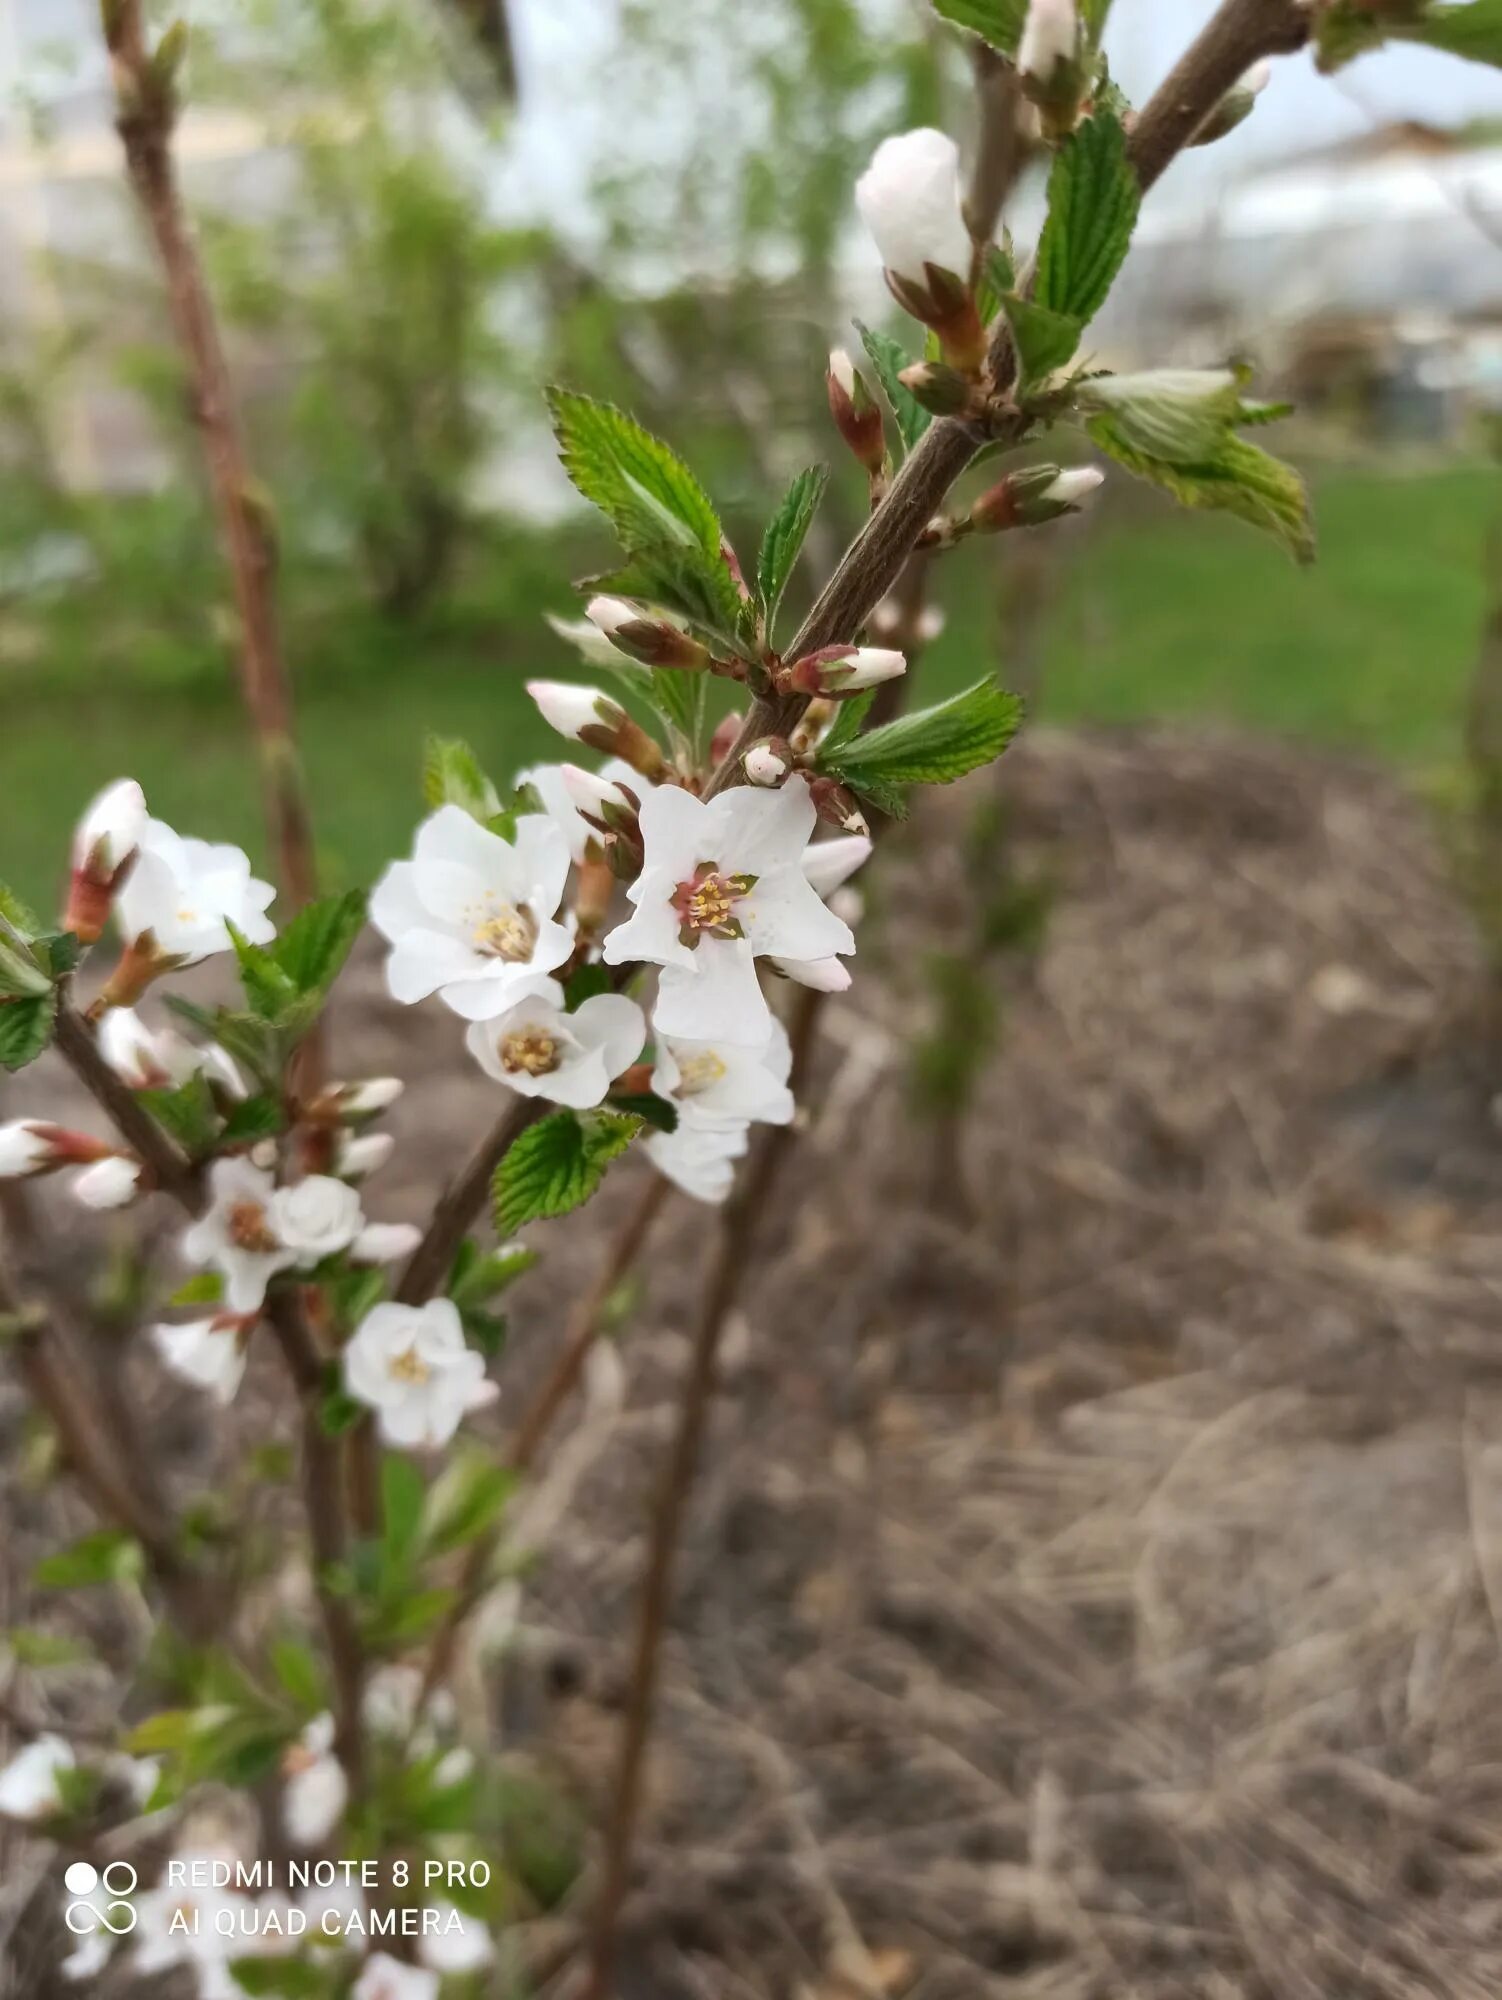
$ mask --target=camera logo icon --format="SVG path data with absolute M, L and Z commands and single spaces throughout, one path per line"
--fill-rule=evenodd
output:
M 70 1863 L 63 1878 L 71 1899 L 64 1908 L 64 1923 L 73 1935 L 86 1938 L 102 1930 L 118 1938 L 131 1934 L 138 1923 L 138 1912 L 128 1899 L 138 1887 L 138 1871 L 126 1861 L 111 1861 L 101 1871 L 86 1861 Z M 102 1888 L 105 1893 L 103 1901 L 95 1893 Z

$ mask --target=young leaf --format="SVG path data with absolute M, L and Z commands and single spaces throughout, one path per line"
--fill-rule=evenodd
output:
M 302 995 L 323 994 L 332 985 L 363 927 L 366 914 L 366 899 L 362 891 L 353 890 L 315 902 L 298 912 L 279 935 L 274 946 L 275 960 Z
M 1097 445 L 1129 470 L 1163 489 L 1187 507 L 1226 511 L 1274 535 L 1301 564 L 1313 560 L 1315 543 L 1307 492 L 1301 478 L 1291 467 L 1228 430 L 1210 455 L 1196 462 L 1173 463 L 1145 454 L 1123 435 L 1113 417 L 1101 415 L 1086 426 Z
M 584 1118 L 563 1110 L 528 1128 L 514 1141 L 497 1168 L 492 1184 L 497 1227 L 508 1234 L 532 1220 L 562 1215 L 579 1207 L 595 1192 L 610 1161 L 623 1152 L 641 1125 L 636 1117 L 606 1112 L 593 1113 Z
M 251 1144 L 260 1139 L 277 1136 L 283 1128 L 285 1116 L 279 1099 L 274 1093 L 264 1093 L 244 1099 L 234 1106 L 225 1122 L 220 1137 L 225 1146 Z
M 451 1280 L 448 1294 L 460 1305 L 493 1298 L 505 1290 L 538 1262 L 538 1252 L 530 1247 L 518 1244 L 504 1247 L 487 1255 L 473 1254 Z
M 0 924 L 8 925 L 25 939 L 29 939 L 39 934 L 44 928 L 41 921 L 25 902 L 4 883 L 0 881 Z
M 50 989 L 35 997 L 0 1000 L 0 1068 L 10 1071 L 20 1070 L 42 1053 L 51 1039 L 56 1009 L 55 992 Z
M 270 1661 L 277 1680 L 300 1712 L 310 1717 L 320 1714 L 327 1706 L 328 1696 L 323 1670 L 314 1652 L 301 1641 L 288 1635 L 274 1641 L 270 1648 Z
M 1005 55 L 1015 56 L 1027 14 L 1027 0 L 933 0 L 935 11 L 944 19 L 961 28 L 977 35 Z
M 1077 409 L 1109 415 L 1117 433 L 1132 447 L 1151 457 L 1178 463 L 1212 456 L 1231 427 L 1249 416 L 1257 423 L 1270 420 L 1265 409 L 1247 410 L 1241 400 L 1240 382 L 1231 370 L 1168 370 L 1093 378 L 1078 385 L 1073 396 Z
M 1066 365 L 1077 349 L 1083 325 L 1078 318 L 1053 311 L 1017 293 L 1008 293 L 1002 301 L 1012 331 L 1024 387 L 1030 386 Z
M 985 253 L 980 277 L 976 287 L 976 307 L 983 324 L 989 324 L 1001 306 L 1004 299 L 1016 287 L 1016 269 L 1009 236 L 1005 247 L 993 245 Z
M 821 769 L 827 768 L 826 760 L 836 756 L 857 737 L 875 698 L 876 689 L 870 688 L 839 703 L 832 723 L 820 746 L 816 760 Z
M 1079 125 L 1059 149 L 1048 183 L 1048 212 L 1040 240 L 1034 298 L 1039 307 L 1087 325 L 1104 303 L 1130 243 L 1141 201 L 1141 189 L 1127 155 L 1126 137 L 1120 119 L 1102 108 Z
M 1412 41 L 1473 61 L 1502 67 L 1502 0 L 1468 0 L 1468 4 L 1444 4 L 1444 0 L 1434 0 L 1420 21 L 1400 24 L 1392 31 L 1398 38 Z
M 911 451 L 931 423 L 930 413 L 924 409 L 898 379 L 901 370 L 910 365 L 912 359 L 894 339 L 856 320 L 855 325 L 893 414 L 905 451 Z
M 222 1275 L 215 1271 L 196 1272 L 182 1283 L 168 1298 L 167 1304 L 175 1308 L 203 1304 L 218 1304 L 223 1300 L 224 1284 Z
M 233 943 L 238 963 L 242 987 L 252 1015 L 263 1022 L 278 1023 L 300 994 L 295 982 L 267 949 L 253 943 L 227 919 L 226 926 Z
M 44 1558 L 35 1566 L 32 1579 L 39 1589 L 71 1589 L 119 1581 L 136 1580 L 144 1573 L 144 1559 L 140 1544 L 131 1536 L 119 1530 L 103 1529 L 86 1535 L 66 1549 Z
M 204 1074 L 197 1070 L 176 1088 L 153 1088 L 137 1092 L 137 1099 L 190 1156 L 205 1150 L 214 1140 L 219 1128 L 218 1115 Z
M 516 1474 L 481 1449 L 465 1448 L 453 1454 L 427 1494 L 421 1526 L 421 1543 L 426 1554 L 442 1556 L 474 1540 L 497 1519 L 515 1490 Z
M 422 785 L 425 802 L 432 809 L 446 803 L 455 803 L 483 824 L 487 822 L 500 810 L 501 802 L 495 787 L 483 770 L 470 747 L 464 741 L 429 735 L 425 742 Z
M 856 738 L 833 759 L 821 758 L 824 768 L 889 813 L 901 813 L 903 788 L 914 783 L 948 783 L 998 757 L 1016 733 L 1022 719 L 1023 702 L 988 678 L 942 703 L 901 718 Z
M 384 1525 L 383 1543 L 388 1559 L 394 1563 L 402 1562 L 415 1543 L 426 1498 L 426 1484 L 421 1474 L 410 1460 L 397 1453 L 389 1453 L 384 1457 L 381 1467 L 382 1514 Z
M 758 560 L 756 595 L 765 630 L 770 638 L 776 613 L 828 480 L 827 466 L 812 466 L 796 475 L 765 532 Z

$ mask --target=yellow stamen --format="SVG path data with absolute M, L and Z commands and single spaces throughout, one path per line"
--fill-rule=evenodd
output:
M 413 1346 L 392 1358 L 388 1365 L 388 1373 L 393 1379 L 415 1384 L 421 1384 L 429 1379 L 432 1371 Z
M 524 1073 L 534 1077 L 550 1074 L 560 1066 L 561 1054 L 558 1040 L 544 1031 L 536 1029 L 525 1029 L 502 1036 L 498 1045 L 498 1051 L 503 1068 L 510 1074 Z

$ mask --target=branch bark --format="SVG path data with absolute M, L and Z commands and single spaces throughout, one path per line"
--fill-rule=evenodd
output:
M 297 907 L 317 894 L 312 822 L 295 742 L 291 693 L 283 653 L 274 593 L 276 554 L 274 531 L 249 466 L 213 307 L 178 185 L 171 148 L 176 109 L 170 65 L 148 46 L 141 0 L 107 0 L 101 11 L 114 74 L 118 129 L 123 145 L 128 176 L 148 225 L 165 278 L 170 318 L 187 367 L 193 416 L 200 434 L 220 534 L 231 577 L 240 630 L 239 669 L 243 700 L 256 736 L 265 810 L 277 855 L 281 887 Z
M 74 1008 L 66 988 L 59 993 L 54 1040 L 60 1053 L 151 1173 L 157 1185 L 194 1214 L 202 1206 L 202 1191 L 196 1171 L 119 1075 L 107 1063 L 98 1048 L 93 1031 Z

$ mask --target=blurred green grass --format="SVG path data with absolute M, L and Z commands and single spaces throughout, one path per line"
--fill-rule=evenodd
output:
M 1410 768 L 1452 759 L 1483 609 L 1485 532 L 1502 499 L 1502 478 L 1485 465 L 1408 472 L 1330 469 L 1314 478 L 1321 560 L 1304 573 L 1240 524 L 1178 512 L 1123 490 L 1072 538 L 1052 576 L 1035 713 L 1050 722 L 1191 718 L 1272 731 L 1382 755 Z M 495 546 L 439 611 L 404 628 L 328 600 L 299 603 L 288 623 L 305 757 L 314 783 L 320 846 L 330 883 L 365 882 L 406 845 L 421 808 L 419 772 L 425 732 L 465 736 L 498 778 L 561 749 L 522 691 L 527 676 L 573 672 L 573 660 L 542 622 L 541 610 L 571 611 L 567 581 L 601 553 L 572 541 L 548 549 Z M 264 861 L 253 765 L 230 679 L 206 626 L 179 641 L 180 659 L 157 637 L 150 674 L 138 678 L 115 631 L 107 670 L 90 673 L 87 622 L 73 600 L 62 623 L 67 651 L 50 660 L 45 645 L 22 665 L 0 666 L 0 875 L 32 900 L 51 901 L 63 868 L 68 832 L 78 808 L 97 787 L 121 773 L 140 777 L 157 812 L 186 830 L 239 842 Z M 939 573 L 949 624 L 924 664 L 925 686 L 942 693 L 999 663 L 998 573 L 984 543 L 973 543 Z

